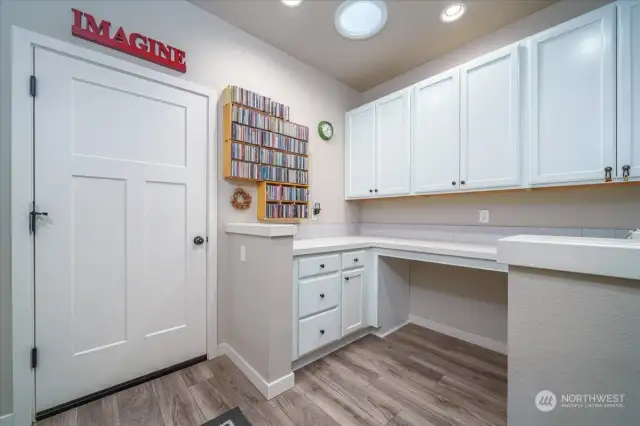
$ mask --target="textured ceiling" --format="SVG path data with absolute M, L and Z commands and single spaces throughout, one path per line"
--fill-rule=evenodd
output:
M 307 0 L 298 8 L 283 7 L 278 0 L 189 0 L 193 3 L 285 52 L 341 81 L 359 91 L 364 91 L 482 36 L 492 32 L 551 4 L 557 0 L 467 0 L 467 13 L 458 21 L 448 24 L 441 22 L 439 16 L 444 7 L 454 1 L 424 0 L 387 0 L 389 19 L 383 31 L 369 40 L 352 41 L 342 38 L 334 29 L 334 14 L 341 1 L 333 0 Z

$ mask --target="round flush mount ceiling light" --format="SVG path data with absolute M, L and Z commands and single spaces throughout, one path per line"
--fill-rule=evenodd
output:
M 285 5 L 286 6 L 293 8 L 300 6 L 302 4 L 303 0 L 281 0 L 281 3 Z
M 349 39 L 360 40 L 369 38 L 380 32 L 386 24 L 387 20 L 387 7 L 385 1 L 381 0 L 347 0 L 340 5 L 336 11 L 334 24 L 337 30 L 342 36 Z
M 466 10 L 465 4 L 461 3 L 455 3 L 446 7 L 441 14 L 441 20 L 446 23 L 452 22 L 457 20 L 462 17 Z

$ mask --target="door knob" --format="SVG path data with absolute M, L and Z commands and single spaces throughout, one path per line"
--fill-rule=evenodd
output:
M 205 241 L 203 237 L 199 236 L 198 236 L 193 239 L 195 245 L 202 245 Z
M 345 277 L 345 280 L 348 281 L 349 279 L 349 277 Z
M 325 294 L 323 293 L 319 295 L 321 296 L 319 297 L 324 298 L 325 296 Z
M 320 330 L 320 334 L 324 334 L 325 332 L 325 330 Z

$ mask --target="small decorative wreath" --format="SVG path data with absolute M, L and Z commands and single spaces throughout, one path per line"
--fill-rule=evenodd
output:
M 238 210 L 244 210 L 248 209 L 251 205 L 252 201 L 252 196 L 244 189 L 239 187 L 236 188 L 232 197 L 231 203 L 234 208 Z

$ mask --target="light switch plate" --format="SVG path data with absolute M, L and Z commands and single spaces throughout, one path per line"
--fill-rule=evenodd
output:
M 240 249 L 240 261 L 242 262 L 246 262 L 246 248 L 245 246 L 241 246 Z
M 490 215 L 489 210 L 478 210 L 479 216 L 479 222 L 482 223 L 489 223 L 490 219 Z

